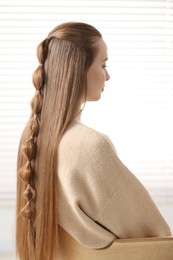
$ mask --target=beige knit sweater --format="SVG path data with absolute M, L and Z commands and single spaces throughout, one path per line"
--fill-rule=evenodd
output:
M 59 224 L 69 233 L 84 246 L 95 248 L 103 248 L 111 243 L 117 238 L 143 237 L 156 236 L 167 236 L 171 235 L 169 227 L 158 210 L 147 191 L 134 175 L 128 170 L 118 157 L 112 144 L 108 137 L 84 125 L 75 119 L 63 136 L 59 146 L 58 169 L 59 191 Z

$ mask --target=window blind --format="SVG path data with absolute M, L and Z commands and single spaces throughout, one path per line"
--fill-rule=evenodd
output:
M 108 46 L 109 54 L 108 70 L 111 77 L 99 102 L 87 104 L 83 114 L 83 121 L 109 135 L 115 146 L 121 159 L 145 185 L 156 200 L 163 202 L 173 202 L 173 196 L 173 62 L 173 0 L 118 0 L 109 1 L 99 0 L 76 1 L 56 0 L 14 0 L 0 0 L 0 136 L 0 201 L 15 200 L 16 178 L 16 163 L 17 151 L 20 135 L 30 113 L 30 101 L 34 93 L 34 88 L 31 81 L 32 74 L 38 64 L 36 57 L 36 47 L 46 36 L 49 31 L 59 23 L 67 21 L 81 21 L 91 23 L 101 31 Z

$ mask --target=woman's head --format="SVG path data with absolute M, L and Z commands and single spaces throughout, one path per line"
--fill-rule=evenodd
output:
M 47 38 L 49 43 L 49 50 L 48 55 L 45 66 L 45 70 L 47 70 L 47 80 L 57 81 L 56 84 L 58 86 L 57 82 L 61 82 L 62 87 L 59 91 L 59 95 L 61 94 L 63 95 L 61 99 L 66 100 L 69 102 L 70 96 L 73 101 L 73 93 L 76 97 L 75 104 L 80 105 L 78 104 L 82 102 L 95 100 L 99 99 L 100 93 L 96 93 L 99 86 L 103 89 L 104 81 L 109 79 L 109 76 L 106 70 L 105 65 L 107 58 L 107 48 L 104 42 L 100 33 L 97 29 L 90 25 L 82 23 L 65 23 L 58 26 L 53 30 L 49 34 Z M 98 66 L 103 69 L 104 69 L 105 79 L 102 79 L 102 82 L 98 82 L 100 79 L 96 78 L 101 76 L 98 70 Z M 91 77 L 92 71 L 94 77 Z M 96 72 L 94 74 L 94 67 Z M 103 85 L 98 86 L 99 83 Z
M 44 70 L 44 79 L 45 83 L 43 87 L 43 90 L 45 102 L 45 109 L 50 111 L 49 104 L 54 111 L 61 109 L 62 112 L 64 108 L 66 116 L 69 108 L 72 112 L 71 116 L 74 116 L 79 109 L 81 102 L 87 100 L 87 72 L 93 62 L 99 51 L 99 43 L 102 35 L 93 26 L 82 23 L 65 23 L 58 26 L 50 32 L 45 42 L 40 44 L 38 48 L 38 57 L 41 64 L 43 60 Z M 45 55 L 47 57 L 39 57 L 40 53 Z M 44 47 L 47 51 L 44 52 Z
M 65 130 L 79 111 L 81 103 L 91 99 L 95 100 L 99 99 L 90 96 L 93 84 L 94 78 L 100 82 L 102 88 L 105 80 L 108 80 L 109 76 L 105 70 L 105 61 L 107 57 L 106 46 L 99 31 L 90 25 L 82 23 L 65 23 L 56 27 L 38 47 L 37 55 L 40 64 L 33 74 L 33 83 L 36 89 L 36 92 L 31 103 L 32 113 L 29 121 L 22 136 L 19 148 L 18 157 L 17 208 L 17 217 L 16 236 L 17 250 L 21 260 L 38 259 L 44 260 L 51 259 L 57 255 L 58 241 L 58 188 L 57 184 L 58 152 L 58 145 Z M 100 69 L 100 57 L 104 62 L 101 66 L 102 71 L 98 70 L 98 65 Z

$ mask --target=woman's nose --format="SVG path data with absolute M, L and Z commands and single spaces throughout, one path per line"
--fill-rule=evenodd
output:
M 106 70 L 106 80 L 107 82 L 110 78 L 110 76 L 108 72 Z

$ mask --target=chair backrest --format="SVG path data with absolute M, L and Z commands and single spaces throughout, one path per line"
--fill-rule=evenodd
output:
M 60 254 L 58 260 L 173 260 L 173 237 L 168 237 L 146 238 L 139 238 L 123 239 L 119 239 L 115 240 L 112 245 L 104 249 L 94 250 L 96 249 L 90 249 L 82 246 L 66 232 L 60 227 L 59 233 L 60 239 Z

